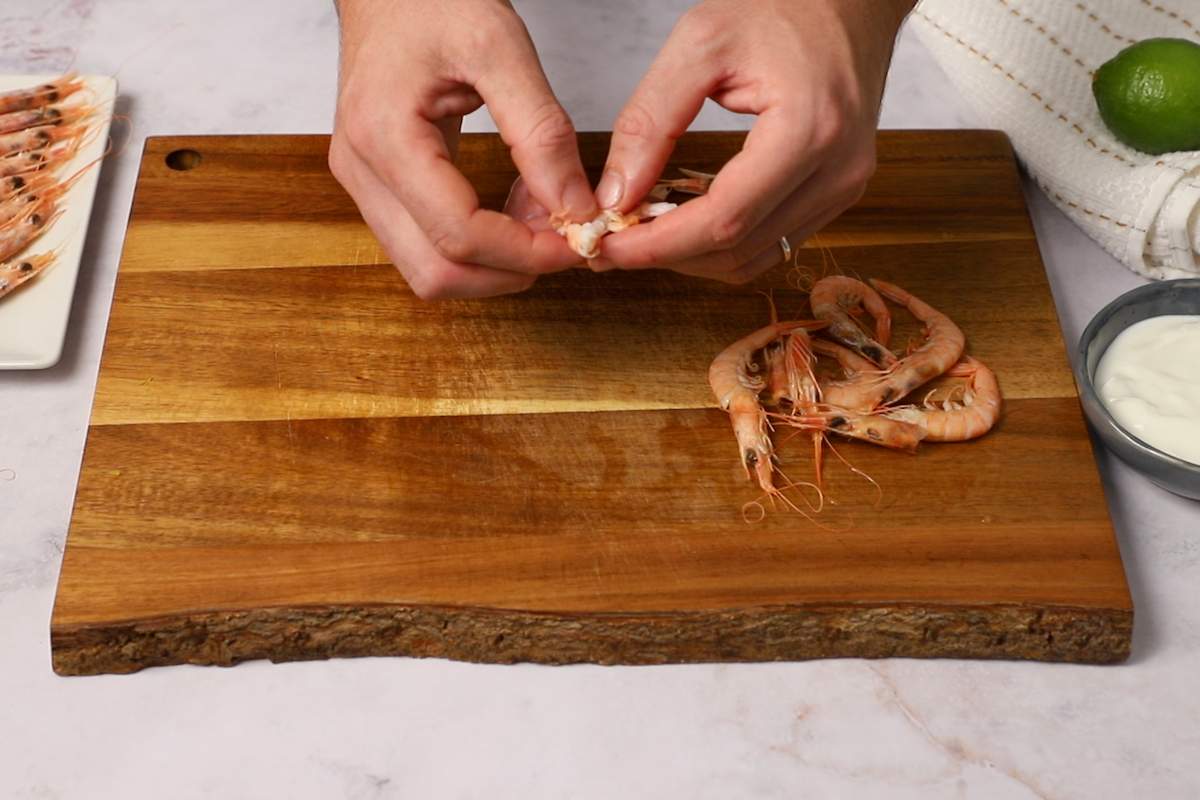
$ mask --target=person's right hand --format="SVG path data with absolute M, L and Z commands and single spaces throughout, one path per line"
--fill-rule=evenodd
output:
M 354 199 L 363 216 L 415 293 L 422 298 L 480 297 L 524 290 L 541 274 L 566 268 L 580 262 L 561 237 L 549 230 L 537 230 L 500 212 L 482 209 L 473 187 L 453 164 L 461 117 L 486 103 L 530 194 L 540 206 L 538 216 L 554 213 L 574 221 L 590 219 L 598 210 L 580 161 L 573 126 L 552 93 L 523 22 L 509 4 L 500 0 L 340 0 L 341 42 L 338 107 L 328 161 L 334 175 Z

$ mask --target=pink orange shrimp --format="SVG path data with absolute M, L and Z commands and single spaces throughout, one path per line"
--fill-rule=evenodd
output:
M 872 362 L 849 348 L 834 342 L 818 339 L 813 339 L 812 348 L 816 353 L 834 358 L 842 368 L 846 378 L 851 379 L 863 374 L 883 374 L 881 370 Z
M 29 281 L 46 270 L 54 261 L 55 255 L 51 253 L 45 253 L 4 264 L 0 264 L 0 299 L 13 292 L 16 288 Z
M 924 325 L 926 341 L 915 350 L 903 358 L 888 371 L 889 392 L 880 398 L 880 403 L 889 403 L 898 400 L 919 386 L 944 373 L 959 361 L 965 347 L 965 338 L 960 328 L 947 316 L 914 295 L 893 284 L 877 279 L 871 279 L 871 283 L 884 297 L 904 306 Z
M 833 358 L 842 369 L 845 377 L 841 380 L 822 378 L 820 385 L 822 399 L 828 406 L 847 409 L 862 413 L 869 413 L 874 407 L 879 389 L 877 384 L 887 373 L 870 361 L 849 348 L 827 340 L 815 339 L 812 347 L 817 354 Z
M 718 354 L 710 366 L 708 375 L 710 386 L 721 408 L 729 413 L 739 448 L 739 455 L 748 479 L 757 478 L 760 487 L 771 496 L 779 493 L 773 482 L 773 450 L 766 414 L 758 399 L 766 384 L 760 373 L 763 367 L 754 360 L 755 353 L 786 334 L 819 324 L 801 321 L 773 322 L 740 339 Z
M 57 124 L 62 117 L 62 113 L 57 108 L 50 106 L 36 108 L 0 115 L 0 134 L 9 133 L 43 125 Z
M 815 341 L 810 338 L 806 330 L 800 329 L 791 332 L 780 341 L 764 348 L 763 355 L 766 366 L 766 387 L 763 392 L 769 405 L 778 408 L 785 399 L 791 404 L 791 414 L 814 413 L 818 408 L 821 392 L 813 366 Z M 819 491 L 822 487 L 822 437 L 820 432 L 813 432 L 813 440 L 816 486 Z M 817 322 L 814 327 L 824 324 Z
M 86 134 L 86 126 L 79 124 L 68 124 L 66 125 L 45 125 L 0 135 L 0 156 L 10 156 L 22 153 L 54 149 L 55 145 L 60 145 L 81 139 Z
M 893 449 L 915 452 L 921 440 L 926 437 L 926 432 L 917 424 L 885 416 L 858 413 L 834 408 L 807 415 L 771 415 L 771 418 L 791 427 L 822 432 L 836 433 L 845 437 L 858 439 Z
M 984 435 L 994 426 L 999 417 L 1002 400 L 997 380 L 992 370 L 976 359 L 966 356 L 946 374 L 967 379 L 960 401 L 944 400 L 940 409 L 928 402 L 919 407 L 896 408 L 883 413 L 888 418 L 914 424 L 923 430 L 927 440 L 945 442 L 964 441 Z
M 47 153 L 40 151 L 23 152 L 6 157 L 0 157 L 0 178 L 9 178 L 14 176 L 23 175 L 45 168 L 48 163 Z
M 32 173 L 28 176 L 20 174 L 9 176 L 4 176 L 0 177 L 0 199 L 6 199 L 14 195 L 19 193 L 26 187 L 27 183 L 33 176 Z
M 93 165 L 99 160 L 92 162 L 61 181 L 50 171 L 40 171 L 26 176 L 18 175 L 3 179 L 0 183 L 0 232 L 12 224 L 36 204 L 41 203 L 56 204 Z
M 85 83 L 74 74 L 67 74 L 45 84 L 39 86 L 14 90 L 0 94 L 0 115 L 57 103 L 85 88 Z
M 958 361 L 965 346 L 965 338 L 958 326 L 948 317 L 910 293 L 892 284 L 872 278 L 871 283 L 885 297 L 906 306 L 913 315 L 925 325 L 926 342 L 882 372 L 865 373 L 850 380 L 826 386 L 824 398 L 829 404 L 868 414 L 883 405 L 894 404 L 914 389 L 944 373 Z
M 82 121 L 94 113 L 94 108 L 79 104 L 61 107 L 57 106 L 44 106 L 0 115 L 0 134 L 6 134 L 40 126 L 63 125 L 73 124 Z
M 0 231 L 12 224 L 25 213 L 28 208 L 29 204 L 36 202 L 39 194 L 22 190 L 5 195 L 0 204 Z M 5 185 L 11 179 L 5 179 Z
M 828 322 L 827 335 L 880 366 L 889 366 L 897 361 L 896 357 L 887 348 L 891 330 L 891 315 L 883 300 L 875 290 L 857 279 L 836 275 L 819 279 L 810 290 L 810 301 L 814 317 Z M 875 321 L 875 338 L 865 333 L 852 315 L 860 314 L 864 309 Z
M 30 204 L 20 216 L 0 227 L 0 262 L 7 261 L 22 251 L 40 236 L 62 213 L 55 198 L 45 197 L 35 203 Z
M 766 382 L 762 394 L 767 404 L 774 407 L 778 406 L 785 400 L 790 400 L 790 380 L 787 359 L 787 351 L 786 336 L 782 339 L 768 344 L 762 351 L 765 366 Z

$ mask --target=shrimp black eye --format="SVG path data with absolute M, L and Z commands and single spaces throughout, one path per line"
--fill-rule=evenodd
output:
M 833 417 L 829 422 L 830 427 L 835 428 L 839 428 L 844 427 L 847 423 L 847 419 L 841 416 Z
M 44 143 L 48 143 L 51 138 L 50 134 L 46 131 L 42 130 L 44 131 L 39 131 L 36 137 L 40 142 Z
M 30 224 L 36 227 L 40 227 L 43 222 L 43 218 L 38 214 L 33 214 L 30 218 Z
M 62 113 L 58 109 L 54 108 L 50 108 L 46 110 L 45 115 L 48 119 L 57 121 L 62 119 Z
M 752 468 L 756 467 L 758 460 L 758 455 L 754 450 L 748 449 L 745 452 L 744 459 L 747 466 Z
M 24 272 L 29 272 L 33 270 L 33 265 L 29 262 L 24 262 L 19 265 L 19 271 Z
M 882 360 L 882 355 L 878 348 L 874 346 L 869 345 L 863 348 L 863 355 L 877 363 Z
M 23 188 L 25 185 L 25 180 L 18 176 L 11 178 L 12 188 L 15 190 Z

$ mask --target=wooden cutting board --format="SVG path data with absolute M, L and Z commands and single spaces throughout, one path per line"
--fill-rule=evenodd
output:
M 781 266 L 751 286 L 731 287 L 659 271 L 558 274 L 518 297 L 428 304 L 412 297 L 326 168 L 326 136 L 153 138 L 147 142 L 126 241 L 52 623 L 53 667 L 63 675 L 131 671 L 154 665 L 377 655 L 437 656 L 475 661 L 640 663 L 902 656 L 1117 662 L 1128 655 L 1133 608 L 1008 140 L 992 132 L 883 132 L 877 174 L 861 203 L 798 254 L 801 270 L 828 268 L 895 281 L 952 315 L 967 332 L 970 351 L 995 368 L 1007 399 L 1003 421 L 988 437 L 968 444 L 927 444 L 913 457 L 858 443 L 838 443 L 839 453 L 880 488 L 830 456 L 825 510 L 812 518 L 770 509 L 757 521 L 756 490 L 743 476 L 729 422 L 711 398 L 705 372 L 714 353 L 767 320 L 766 289 L 788 315 L 804 311 L 795 269 Z M 504 147 L 493 135 L 464 136 L 459 162 L 488 205 L 499 207 L 515 174 Z M 713 171 L 740 148 L 741 134 L 711 133 L 684 137 L 673 163 Z M 779 446 L 784 470 L 795 479 L 811 477 L 810 447 L 799 439 Z M 600 134 L 582 136 L 582 153 L 595 178 L 608 141 Z M 918 334 L 911 320 L 899 312 L 896 342 Z

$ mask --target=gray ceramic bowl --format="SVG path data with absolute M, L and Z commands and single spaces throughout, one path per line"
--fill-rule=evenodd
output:
M 1089 421 L 1105 445 L 1122 459 L 1163 488 L 1189 498 L 1200 500 L 1200 465 L 1193 464 L 1166 453 L 1138 439 L 1115 421 L 1099 399 L 1093 383 L 1097 366 L 1113 339 L 1130 325 L 1151 317 L 1184 314 L 1200 315 L 1200 279 L 1181 279 L 1147 284 L 1121 295 L 1096 314 L 1084 331 L 1079 342 L 1075 371 L 1082 406 Z

